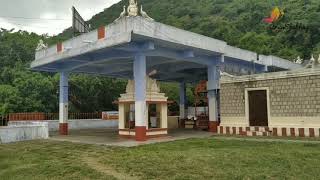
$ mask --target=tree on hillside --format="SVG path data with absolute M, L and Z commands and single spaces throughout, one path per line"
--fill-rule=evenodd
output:
M 19 112 L 21 111 L 20 107 L 21 108 L 20 104 L 23 98 L 19 97 L 19 93 L 17 89 L 9 85 L 0 85 L 0 116 L 2 116 L 8 113 L 15 112 Z

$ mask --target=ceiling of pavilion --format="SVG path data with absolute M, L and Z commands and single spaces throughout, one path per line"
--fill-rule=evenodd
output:
M 157 79 L 161 81 L 174 81 L 179 82 L 183 81 L 188 82 L 195 82 L 204 79 L 206 79 L 207 75 L 207 70 L 206 66 L 199 64 L 190 62 L 186 62 L 162 57 L 147 57 L 147 72 L 152 78 Z M 89 65 L 73 70 L 73 72 L 81 73 L 96 74 L 122 78 L 131 79 L 133 78 L 133 58 L 126 58 L 124 59 L 117 59 L 109 61 L 97 63 Z

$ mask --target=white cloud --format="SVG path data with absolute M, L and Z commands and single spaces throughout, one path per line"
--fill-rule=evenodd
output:
M 7 29 L 17 28 L 18 27 L 6 21 L 5 19 L 1 18 L 0 19 L 0 27 L 5 27 Z
M 71 7 L 74 6 L 77 8 L 85 20 L 89 20 L 92 16 L 102 11 L 113 4 L 118 2 L 121 0 L 0 0 L 0 27 L 8 29 L 14 28 L 18 30 L 19 29 L 40 34 L 44 34 L 55 35 L 62 32 L 65 29 L 71 26 Z

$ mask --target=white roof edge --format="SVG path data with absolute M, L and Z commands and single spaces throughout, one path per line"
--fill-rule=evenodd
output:
M 223 78 L 219 81 L 223 84 L 234 83 L 238 83 L 252 81 L 256 81 L 269 80 L 278 79 L 289 78 L 300 77 L 316 75 L 320 75 L 320 68 L 314 68 L 308 69 L 304 68 L 300 68 L 298 69 L 285 71 L 257 74 L 252 75 L 248 75 L 229 77 L 221 77 Z
M 250 61 L 255 61 L 255 63 L 262 64 L 268 66 L 274 66 L 285 69 L 294 69 L 301 68 L 302 66 L 293 62 L 290 61 L 276 56 L 270 55 L 269 56 L 263 55 L 259 55 L 259 61 L 256 61 L 258 56 L 258 54 L 254 52 L 235 47 L 228 45 L 227 44 L 224 55 L 228 57 L 239 59 L 248 60 L 246 61 L 252 62 Z
M 245 60 L 249 62 L 256 61 L 257 59 L 257 53 L 247 50 L 242 49 L 237 47 L 232 47 L 234 46 L 227 45 L 224 50 L 224 55 L 228 57 L 239 59 L 241 59 Z
M 114 46 L 131 42 L 131 32 L 129 33 L 125 33 L 126 32 L 113 36 L 109 36 L 108 38 L 94 42 L 83 47 L 83 46 L 77 48 L 73 48 L 68 50 L 66 50 L 60 53 L 56 53 L 52 55 L 48 56 L 45 56 L 39 59 L 34 60 L 31 64 L 31 68 L 36 68 L 36 67 L 50 63 L 54 61 L 58 61 L 75 56 L 93 51 L 100 49 Z
M 271 55 L 269 56 L 263 55 L 259 55 L 259 61 L 260 61 L 264 64 L 268 66 L 274 66 L 279 67 L 285 69 L 295 69 L 303 67 L 300 65 L 285 59 Z

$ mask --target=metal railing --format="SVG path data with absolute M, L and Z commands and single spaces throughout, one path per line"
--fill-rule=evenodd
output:
M 42 113 L 36 112 L 34 113 L 10 113 L 7 118 L 10 121 L 36 121 L 55 120 L 59 120 L 59 113 Z M 69 119 L 75 120 L 96 119 L 102 119 L 102 113 L 100 112 L 94 112 L 92 113 L 69 113 L 68 118 Z
M 69 117 L 67 118 L 72 119 L 76 119 L 74 120 L 79 119 L 102 119 L 102 112 L 96 112 L 92 113 L 69 113 Z

